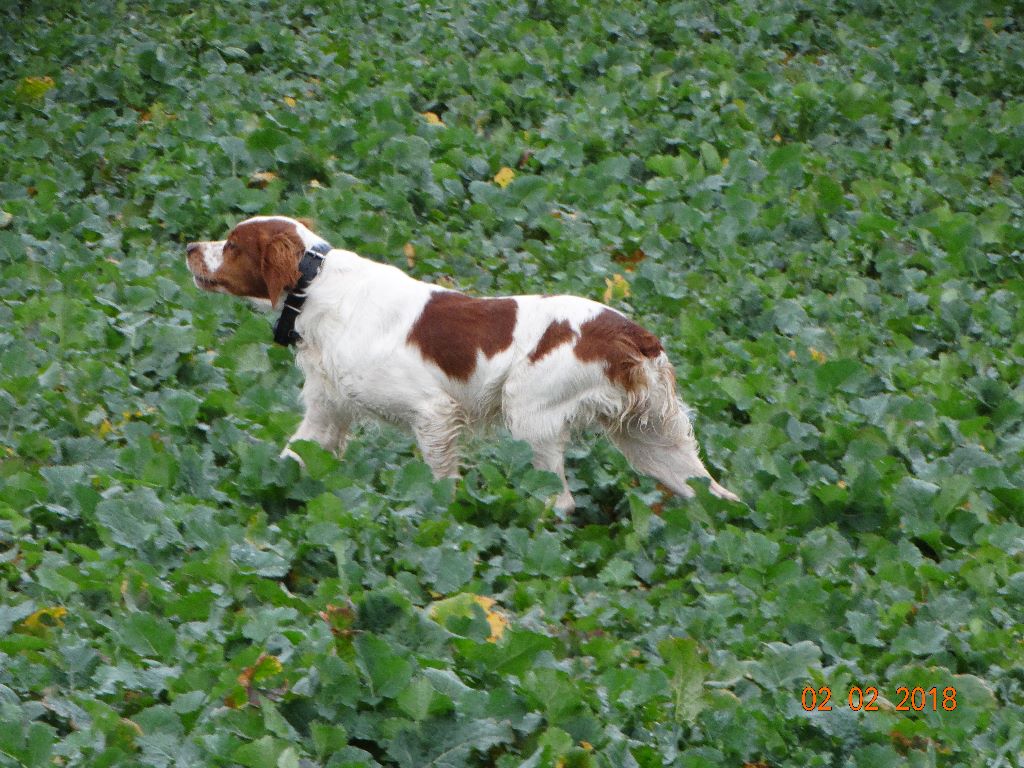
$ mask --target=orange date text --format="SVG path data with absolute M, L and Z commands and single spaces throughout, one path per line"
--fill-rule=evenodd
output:
M 940 690 L 934 686 L 929 688 L 900 686 L 896 690 L 894 711 L 923 712 L 953 711 L 957 708 L 956 689 L 950 685 Z M 832 688 L 825 686 L 818 687 L 806 686 L 801 693 L 801 706 L 806 711 L 831 711 L 834 703 L 839 707 L 843 706 L 843 702 L 834 702 Z M 861 687 L 852 685 L 847 692 L 845 704 L 851 711 L 879 711 L 879 689 L 874 686 Z

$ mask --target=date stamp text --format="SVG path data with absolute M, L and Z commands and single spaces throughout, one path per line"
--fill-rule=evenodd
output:
M 954 711 L 957 707 L 957 690 L 951 686 L 940 689 L 935 686 L 929 688 L 900 686 L 895 691 L 894 706 L 884 707 L 899 712 L 925 712 Z M 831 688 L 824 686 L 816 688 L 807 685 L 801 693 L 801 706 L 806 711 L 831 711 L 834 705 L 841 707 L 843 703 L 834 700 Z M 879 689 L 874 686 L 861 687 L 852 685 L 848 691 L 845 704 L 851 711 L 879 711 Z

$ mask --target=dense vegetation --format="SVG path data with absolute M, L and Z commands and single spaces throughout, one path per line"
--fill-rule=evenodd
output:
M 37 2 L 0 5 L 0 766 L 309 766 L 583 768 L 1021 765 L 1024 761 L 1024 308 L 1024 32 L 1020 4 L 849 0 L 355 2 Z M 602 440 L 581 440 L 569 455 L 578 516 L 559 524 L 545 506 L 557 483 L 531 468 L 525 447 L 504 438 L 474 447 L 463 482 L 433 483 L 406 437 L 378 427 L 362 430 L 342 462 L 306 445 L 307 472 L 276 456 L 299 416 L 292 352 L 270 346 L 269 320 L 236 301 L 195 291 L 184 268 L 182 243 L 215 236 L 252 212 L 310 215 L 332 242 L 475 293 L 566 292 L 606 298 L 664 336 L 712 470 L 750 505 L 666 498 Z M 877 711 L 851 710 L 852 688 L 878 688 Z M 938 693 L 902 712 L 900 686 Z M 833 710 L 804 711 L 807 704 L 827 685 Z

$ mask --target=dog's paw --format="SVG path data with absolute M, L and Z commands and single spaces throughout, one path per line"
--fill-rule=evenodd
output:
M 298 463 L 299 467 L 305 468 L 305 464 L 302 458 L 297 453 L 290 449 L 287 445 L 278 456 L 282 459 L 291 459 Z
M 568 521 L 576 508 L 575 500 L 569 491 L 564 491 L 553 498 L 551 503 L 557 519 L 564 521 Z

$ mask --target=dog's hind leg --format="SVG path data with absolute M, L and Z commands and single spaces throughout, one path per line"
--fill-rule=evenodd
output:
M 533 466 L 537 469 L 548 471 L 557 475 L 562 482 L 562 491 L 556 496 L 553 506 L 559 517 L 566 519 L 575 509 L 575 501 L 570 491 L 565 473 L 564 462 L 564 453 L 568 438 L 568 428 L 563 428 L 559 434 L 545 438 L 539 438 L 535 435 L 511 433 L 517 439 L 521 439 L 529 443 L 533 452 Z
M 565 473 L 564 454 L 573 427 L 587 421 L 588 411 L 584 404 L 592 388 L 602 380 L 599 371 L 580 371 L 577 365 L 567 365 L 565 357 L 572 354 L 567 347 L 556 350 L 538 362 L 526 362 L 513 371 L 508 378 L 503 393 L 502 409 L 506 425 L 514 438 L 528 443 L 533 451 L 533 467 L 555 473 L 561 481 L 562 489 L 554 499 L 553 506 L 559 517 L 566 518 L 575 510 L 575 501 L 570 491 Z
M 430 468 L 436 480 L 446 477 L 459 478 L 459 462 L 458 441 L 465 424 L 465 417 L 461 409 L 454 401 L 445 400 L 420 411 L 412 425 L 413 432 L 424 461 Z

